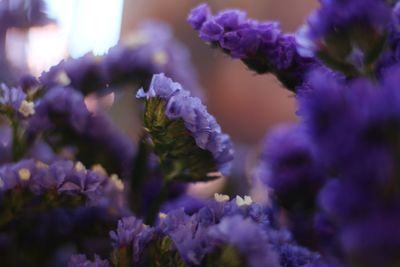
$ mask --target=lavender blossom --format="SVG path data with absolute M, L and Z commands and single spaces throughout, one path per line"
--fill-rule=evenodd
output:
M 316 55 L 329 66 L 334 69 L 339 70 L 350 76 L 357 76 L 361 74 L 367 74 L 372 71 L 373 64 L 379 57 L 384 46 L 391 16 L 391 8 L 386 2 L 381 0 L 351 1 L 321 1 L 321 7 L 314 12 L 308 19 L 306 25 L 301 28 L 297 36 L 298 48 L 299 53 L 303 56 L 308 57 Z
M 320 72 L 313 73 L 308 82 L 310 90 L 299 93 L 300 109 L 299 113 L 308 129 L 322 169 L 329 177 L 335 177 L 326 183 L 319 193 L 318 204 L 321 211 L 319 215 L 325 222 L 319 224 L 317 230 L 321 230 L 329 241 L 323 249 L 335 257 L 339 258 L 345 263 L 369 266 L 391 265 L 398 261 L 395 251 L 398 245 L 385 235 L 387 229 L 391 236 L 398 234 L 396 230 L 390 230 L 395 223 L 398 210 L 399 194 L 396 178 L 398 174 L 397 160 L 398 138 L 400 115 L 398 107 L 399 98 L 398 89 L 398 65 L 384 70 L 381 79 L 374 82 L 365 79 L 341 80 Z M 375 241 L 373 237 L 379 237 Z
M 182 88 L 180 84 L 174 82 L 163 74 L 154 75 L 149 90 L 146 92 L 142 89 L 138 91 L 137 98 L 145 98 L 146 104 L 144 118 L 144 123 L 148 130 L 155 145 L 155 152 L 161 159 L 161 165 L 166 164 L 171 165 L 169 168 L 179 167 L 173 161 L 180 162 L 181 170 L 168 170 L 172 173 L 166 174 L 168 179 L 173 179 L 167 175 L 182 175 L 181 179 L 194 181 L 211 179 L 221 176 L 218 172 L 227 175 L 229 168 L 229 164 L 233 157 L 232 143 L 227 135 L 222 133 L 220 127 L 213 116 L 208 113 L 205 107 L 198 98 L 190 96 L 189 92 Z
M 212 17 L 209 7 L 205 4 L 201 4 L 192 10 L 188 17 L 188 21 L 199 34 L 200 38 L 214 46 L 220 47 L 226 53 L 232 57 L 240 59 L 251 69 L 259 73 L 274 73 L 282 83 L 290 90 L 294 91 L 296 87 L 302 84 L 307 72 L 316 65 L 318 65 L 317 61 L 311 58 L 306 58 L 299 55 L 296 50 L 295 38 L 290 34 L 282 33 L 277 22 L 261 22 L 246 18 L 246 14 L 242 11 L 238 10 L 225 10 L 220 12 L 216 15 Z
M 300 93 L 299 97 L 300 109 L 299 113 L 311 133 L 311 139 L 314 143 L 321 161 L 328 167 L 329 171 L 339 172 L 340 175 L 369 180 L 379 177 L 385 181 L 395 169 L 392 146 L 397 142 L 394 134 L 398 131 L 398 119 L 397 102 L 399 98 L 396 88 L 398 68 L 395 68 L 388 72 L 378 90 L 376 85 L 365 79 L 354 80 L 348 83 L 340 81 L 329 75 L 317 71 L 311 75 L 309 81 L 310 89 Z
M 97 172 L 86 170 L 81 163 L 74 164 L 72 161 L 56 161 L 50 165 L 32 160 L 24 160 L 14 164 L 5 164 L 0 167 L 0 192 L 4 192 L 18 188 L 26 188 L 34 194 L 40 195 L 49 190 L 55 190 L 56 193 L 61 194 L 81 195 L 90 203 L 96 203 L 101 202 L 108 196 L 103 196 L 105 190 L 112 190 L 120 191 L 121 189 L 118 180 L 109 178 Z
M 45 12 L 45 2 L 42 0 L 30 0 L 26 1 L 22 0 L 5 0 L 0 2 L 0 26 L 9 28 L 13 27 L 22 28 L 27 28 L 35 26 L 40 26 L 46 24 L 50 22 Z
M 124 135 L 114 126 L 106 115 L 101 113 L 96 114 L 89 111 L 86 106 L 82 94 L 70 87 L 55 87 L 48 91 L 43 98 L 37 101 L 36 106 L 36 115 L 32 117 L 29 121 L 28 129 L 30 133 L 36 135 L 42 132 L 52 134 L 48 136 L 47 140 L 56 150 L 66 146 L 77 146 L 76 158 L 89 166 L 95 164 L 101 164 L 111 173 L 115 172 L 124 177 L 128 176 L 131 172 L 130 165 L 134 157 L 135 149 L 132 141 Z M 97 156 L 93 156 L 93 152 L 96 147 Z
M 214 201 L 209 201 L 199 210 L 191 216 L 187 215 L 182 209 L 173 211 L 160 217 L 160 226 L 163 232 L 171 237 L 180 254 L 189 265 L 202 266 L 218 262 L 223 266 L 230 266 L 234 254 L 238 253 L 236 260 L 247 266 L 279 266 L 278 260 L 285 266 L 303 266 L 316 260 L 318 255 L 295 245 L 285 231 L 274 230 L 268 219 L 269 211 L 251 200 L 248 196 L 235 198 L 230 201 L 228 196 L 216 194 Z M 228 249 L 225 245 L 235 250 L 227 252 L 231 257 L 223 258 L 223 249 Z
M 251 267 L 264 266 L 279 266 L 277 255 L 273 251 L 268 242 L 268 237 L 266 233 L 252 221 L 248 219 L 244 219 L 239 216 L 233 216 L 231 217 L 223 218 L 220 223 L 210 228 L 209 234 L 215 241 L 213 242 L 221 242 L 235 247 L 240 255 L 244 258 L 245 266 Z
M 325 180 L 323 170 L 319 164 L 313 149 L 313 145 L 306 131 L 302 125 L 285 125 L 276 128 L 268 135 L 265 141 L 259 164 L 257 167 L 257 178 L 264 182 L 272 190 L 271 199 L 277 207 L 282 208 L 287 215 L 288 225 L 293 234 L 295 239 L 301 244 L 311 247 L 315 246 L 313 222 L 313 218 L 316 208 L 316 197 Z
M 22 264 L 26 266 L 34 266 L 40 263 L 45 266 L 50 266 L 52 259 L 65 245 L 78 246 L 86 251 L 103 252 L 107 250 L 106 242 L 106 234 L 116 222 L 118 217 L 128 214 L 122 195 L 123 185 L 121 181 L 114 177 L 108 177 L 96 171 L 87 170 L 81 163 L 75 163 L 68 161 L 58 161 L 49 165 L 33 160 L 25 160 L 12 164 L 3 164 L 0 168 L 0 215 L 2 219 L 0 223 L 0 232 L 12 234 L 12 239 L 21 258 L 7 259 L 13 255 L 8 255 L 6 261 L 11 260 L 16 264 Z M 32 245 L 42 241 L 42 246 L 38 247 Z M 30 262 L 25 262 L 28 257 Z
M 26 117 L 35 114 L 34 105 L 31 101 L 27 101 L 27 97 L 21 88 L 9 88 L 4 84 L 0 84 L 0 109 L 3 114 L 12 117 L 13 114 L 18 114 L 21 116 Z

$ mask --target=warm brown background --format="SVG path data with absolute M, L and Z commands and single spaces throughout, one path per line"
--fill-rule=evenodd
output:
M 195 31 L 191 29 L 185 19 L 191 8 L 204 1 L 186 0 L 125 0 L 122 33 L 122 37 L 127 34 L 140 22 L 150 18 L 163 20 L 171 24 L 177 37 L 188 46 L 192 53 L 193 63 L 198 71 L 201 84 L 206 92 L 208 107 L 211 113 L 216 116 L 223 129 L 230 134 L 236 141 L 251 144 L 257 143 L 271 126 L 280 122 L 286 122 L 295 120 L 295 105 L 293 96 L 288 91 L 284 90 L 274 78 L 268 75 L 260 76 L 246 70 L 245 66 L 238 61 L 230 59 L 217 50 L 212 50 L 199 39 Z M 246 10 L 250 17 L 262 20 L 279 20 L 284 31 L 295 31 L 303 22 L 312 9 L 316 7 L 317 0 L 213 0 L 208 2 L 215 13 L 221 9 L 234 7 Z

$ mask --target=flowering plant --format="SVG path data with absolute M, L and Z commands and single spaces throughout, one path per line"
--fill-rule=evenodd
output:
M 400 101 L 400 65 L 399 60 L 400 2 L 385 0 L 320 0 L 320 6 L 296 33 L 283 33 L 278 22 L 252 20 L 242 10 L 224 10 L 214 15 L 206 3 L 192 9 L 187 20 L 207 44 L 242 62 L 251 70 L 259 74 L 271 73 L 297 98 L 299 123 L 277 127 L 266 137 L 254 171 L 254 179 L 262 182 L 268 190 L 268 202 L 256 204 L 250 196 L 232 196 L 216 193 L 213 199 L 199 199 L 187 194 L 188 185 L 228 177 L 234 155 L 233 143 L 206 107 L 185 47 L 174 38 L 168 26 L 154 22 L 142 25 L 130 42 L 116 46 L 103 56 L 88 54 L 82 58 L 65 60 L 37 77 L 23 76 L 18 80 L 15 70 L 0 68 L 3 83 L 0 87 L 0 112 L 4 121 L 0 129 L 0 252 L 3 266 L 125 267 L 129 266 L 280 267 L 395 267 L 400 265 Z M 100 108 L 91 108 L 87 99 L 97 98 L 127 86 L 132 97 L 136 96 L 135 112 L 141 117 L 138 140 L 134 141 L 115 125 L 109 115 Z M 27 27 L 48 22 L 41 10 L 42 1 L 31 1 L 31 6 L 0 1 L 1 34 L 9 27 Z M 0 51 L 0 58 L 5 65 L 4 51 Z

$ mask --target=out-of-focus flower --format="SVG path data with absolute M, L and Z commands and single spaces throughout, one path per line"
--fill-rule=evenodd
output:
M 55 87 L 48 91 L 45 96 L 36 102 L 36 112 L 34 116 L 30 118 L 28 128 L 30 134 L 49 133 L 47 140 L 50 145 L 52 145 L 56 152 L 61 148 L 68 146 L 72 146 L 76 151 L 75 155 L 77 160 L 82 161 L 85 165 L 90 166 L 94 164 L 102 164 L 109 173 L 117 173 L 124 177 L 128 176 L 131 171 L 131 165 L 135 152 L 135 148 L 133 142 L 112 124 L 111 120 L 104 113 L 93 113 L 88 110 L 85 104 L 83 95 L 79 92 L 70 87 Z M 93 155 L 93 151 L 98 151 L 94 154 Z
M 300 54 L 306 57 L 318 56 L 325 64 L 350 76 L 367 75 L 372 71 L 373 65 L 378 58 L 384 48 L 388 31 L 388 27 L 391 19 L 391 9 L 387 1 L 378 0 L 354 1 L 342 0 L 338 1 L 322 0 L 320 8 L 315 11 L 308 19 L 306 24 L 300 29 L 297 36 L 298 50 Z
M 195 72 L 190 62 L 190 56 L 186 47 L 174 38 L 172 31 L 167 25 L 159 22 L 147 22 L 140 26 L 139 29 L 132 33 L 125 43 L 124 42 L 114 47 L 104 56 L 96 56 L 89 54 L 77 59 L 69 59 L 60 63 L 41 75 L 40 80 L 43 84 L 45 88 L 50 88 L 56 85 L 72 86 L 86 94 L 96 91 L 107 90 L 111 88 L 129 83 L 141 87 L 147 88 L 153 74 L 164 72 L 169 76 L 180 82 L 186 87 L 191 89 L 193 94 L 197 96 L 202 96 Z

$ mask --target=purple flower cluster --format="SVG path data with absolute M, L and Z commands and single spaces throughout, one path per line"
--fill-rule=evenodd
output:
M 176 256 L 176 251 L 181 259 L 174 262 L 182 262 L 189 266 L 214 266 L 220 264 L 219 266 L 235 266 L 239 263 L 243 266 L 281 266 L 294 267 L 307 266 L 318 259 L 319 255 L 296 245 L 284 231 L 273 229 L 268 220 L 268 212 L 263 206 L 253 203 L 249 197 L 237 197 L 229 202 L 229 197 L 217 194 L 214 201 L 209 201 L 198 211 L 192 215 L 188 215 L 181 209 L 174 210 L 166 214 L 160 213 L 158 225 L 151 227 L 143 224 L 141 220 L 134 217 L 127 217 L 119 221 L 117 230 L 111 232 L 110 235 L 114 245 L 113 260 L 118 263 L 132 263 L 136 266 L 147 266 L 149 260 L 148 255 L 154 245 L 161 241 L 159 254 L 167 255 L 170 259 Z M 161 260 L 162 256 L 152 255 L 153 259 Z M 225 252 L 233 258 L 224 257 Z
M 305 75 L 309 69 L 318 64 L 314 59 L 304 58 L 297 53 L 294 35 L 282 33 L 277 22 L 261 22 L 247 18 L 245 12 L 238 10 L 223 10 L 213 17 L 207 4 L 201 4 L 192 10 L 188 18 L 189 22 L 195 30 L 199 31 L 199 36 L 203 40 L 221 48 L 225 52 L 234 58 L 239 58 L 249 67 L 259 73 L 263 73 L 270 72 L 275 74 L 288 89 L 293 90 L 302 83 Z
M 64 61 L 42 74 L 39 81 L 28 75 L 20 79 L 19 87 L 0 86 L 0 113 L 10 125 L 0 125 L 0 253 L 3 266 L 66 266 L 68 258 L 70 267 L 149 266 L 260 267 L 365 267 L 398 266 L 400 261 L 400 189 L 398 160 L 400 156 L 400 45 L 400 4 L 396 1 L 374 0 L 320 0 L 321 7 L 311 15 L 297 36 L 282 32 L 277 22 L 255 21 L 238 9 L 225 10 L 213 15 L 205 3 L 191 10 L 188 21 L 199 34 L 200 38 L 243 62 L 258 73 L 271 73 L 297 95 L 299 123 L 278 127 L 270 133 L 263 145 L 255 176 L 267 186 L 266 204 L 256 204 L 250 196 L 231 198 L 215 193 L 214 200 L 200 199 L 186 193 L 189 182 L 200 182 L 227 176 L 233 157 L 233 143 L 198 97 L 197 86 L 186 49 L 172 37 L 171 29 L 161 23 L 146 23 L 123 44 L 111 49 L 107 55 L 96 57 L 92 55 Z M 144 101 L 137 113 L 143 115 L 143 127 L 138 146 L 113 125 L 109 117 L 100 111 L 91 111 L 85 102 L 85 95 L 127 85 L 144 86 L 135 95 Z M 0 23 L 0 36 L 10 26 L 25 27 L 42 21 L 42 1 L 0 1 Z M 231 192 L 238 190 L 228 184 L 224 190 Z M 184 88 L 193 88 L 192 94 Z
M 86 165 L 90 166 L 94 164 L 103 164 L 107 171 L 111 173 L 115 172 L 124 177 L 129 176 L 131 171 L 131 163 L 135 154 L 135 147 L 132 141 L 113 125 L 109 118 L 103 113 L 98 113 L 90 112 L 87 108 L 84 101 L 84 96 L 78 91 L 70 87 L 54 87 L 46 92 L 44 96 L 36 102 L 35 110 L 36 114 L 30 118 L 28 127 L 29 133 L 36 136 L 44 132 L 51 132 L 53 136 L 49 136 L 46 141 L 53 146 L 56 152 L 61 147 L 70 145 L 72 150 L 76 150 L 75 155 L 77 159 L 81 161 Z M 96 155 L 92 155 L 96 148 Z
M 338 258 L 341 263 L 347 266 L 358 264 L 365 266 L 389 266 L 398 261 L 398 242 L 391 237 L 399 235 L 399 231 L 393 227 L 398 221 L 400 193 L 397 178 L 399 171 L 397 164 L 399 145 L 400 118 L 398 85 L 399 81 L 399 66 L 386 67 L 378 79 L 374 81 L 364 78 L 347 80 L 325 70 L 316 70 L 310 74 L 305 86 L 298 90 L 299 115 L 302 120 L 301 125 L 278 129 L 268 138 L 261 167 L 264 172 L 259 172 L 264 180 L 273 190 L 273 194 L 287 213 L 288 225 L 293 231 L 294 237 L 302 243 L 305 236 L 298 235 L 299 231 L 310 238 L 316 238 L 310 246 L 317 247 L 326 254 Z M 303 218 L 307 218 L 308 228 L 301 229 Z
M 27 28 L 35 26 L 40 26 L 48 23 L 49 21 L 45 12 L 45 1 L 41 0 L 4 0 L 0 2 L 0 23 L 1 27 L 9 28 L 13 27 L 22 28 Z
M 396 237 L 398 231 L 389 226 L 396 220 L 400 193 L 397 186 L 398 169 L 397 164 L 400 123 L 398 83 L 399 66 L 387 69 L 378 84 L 362 79 L 346 83 L 336 81 L 321 74 L 316 73 L 312 76 L 309 84 L 313 86 L 312 92 L 300 96 L 300 113 L 309 129 L 311 137 L 318 151 L 322 165 L 330 176 L 337 177 L 325 185 L 319 196 L 319 205 L 340 233 L 337 241 L 344 252 L 351 259 L 369 266 L 376 266 L 384 263 L 389 265 L 399 259 L 394 251 L 399 246 L 386 237 L 386 233 Z M 367 234 L 372 235 L 370 241 L 362 237 Z M 372 240 L 372 236 L 380 236 L 379 240 Z
M 35 195 L 42 195 L 50 191 L 60 195 L 71 195 L 82 196 L 88 204 L 95 205 L 102 203 L 108 202 L 107 192 L 121 192 L 123 186 L 121 181 L 116 178 L 109 178 L 103 174 L 96 171 L 88 170 L 79 162 L 74 164 L 72 161 L 57 161 L 49 165 L 39 161 L 31 160 L 23 160 L 14 164 L 5 164 L 0 167 L 0 192 L 2 193 L 25 188 Z
M 9 88 L 4 84 L 0 84 L 0 108 L 2 112 L 8 114 L 8 116 L 15 114 L 19 114 L 24 117 L 27 117 L 35 113 L 34 106 L 32 102 L 27 100 L 27 96 L 25 92 L 20 87 L 14 88 Z
M 380 53 L 383 49 L 391 20 L 391 9 L 387 1 L 379 0 L 358 0 L 354 1 L 342 0 L 336 1 L 322 0 L 320 8 L 315 11 L 308 19 L 306 24 L 299 31 L 297 36 L 298 50 L 302 56 L 309 57 L 316 55 L 326 64 L 334 69 L 339 70 L 350 76 L 357 76 L 366 72 L 370 72 L 373 64 L 378 58 Z
M 298 242 L 312 247 L 314 242 L 313 234 L 314 230 L 313 224 L 316 198 L 319 191 L 325 180 L 324 174 L 313 150 L 313 145 L 303 125 L 284 125 L 276 128 L 270 132 L 264 144 L 263 149 L 257 169 L 257 178 L 264 182 L 272 191 L 274 205 L 288 211 L 289 227 L 293 235 Z
M 95 251 L 104 253 L 108 248 L 104 234 L 115 224 L 118 218 L 130 214 L 123 199 L 123 182 L 113 176 L 109 177 L 96 170 L 88 170 L 79 162 L 75 163 L 70 161 L 57 161 L 49 165 L 32 159 L 10 164 L 3 164 L 0 168 L 0 215 L 2 219 L 0 223 L 0 235 L 4 242 L 0 242 L 0 251 L 6 251 L 18 242 L 18 252 L 22 258 L 4 257 L 5 265 L 10 266 L 17 264 L 32 266 L 40 262 L 47 266 L 56 265 L 58 254 L 62 254 L 66 245 L 73 249 L 79 247 L 88 251 Z M 37 247 L 31 245 L 41 242 L 41 246 Z
M 190 56 L 185 46 L 175 39 L 170 28 L 165 24 L 158 22 L 148 22 L 141 25 L 138 30 L 132 33 L 126 42 L 111 48 L 107 54 L 103 56 L 96 56 L 89 54 L 77 59 L 69 59 L 60 63 L 41 75 L 40 80 L 46 89 L 57 85 L 70 86 L 82 91 L 85 94 L 96 91 L 105 90 L 129 83 L 142 87 L 147 87 L 153 74 L 163 72 L 180 82 L 188 88 L 191 88 L 193 94 L 197 96 L 202 95 L 194 70 L 190 62 Z
M 299 254 L 295 250 L 295 246 L 284 231 L 278 231 L 273 229 L 269 221 L 269 214 L 268 209 L 255 203 L 247 195 L 243 198 L 237 197 L 230 201 L 227 196 L 217 194 L 215 197 L 217 201 L 209 201 L 199 210 L 191 216 L 187 215 L 183 210 L 177 210 L 169 212 L 166 216 L 162 216 L 159 223 L 162 231 L 171 237 L 177 247 L 177 249 L 188 264 L 198 265 L 210 263 L 208 257 L 214 253 L 223 249 L 225 245 L 234 247 L 246 266 L 279 266 L 279 262 L 283 262 L 292 263 L 284 266 L 302 266 L 315 260 L 318 255 L 311 253 L 307 254 L 309 257 L 303 264 L 295 265 L 290 257 L 298 258 Z M 285 249 L 284 246 L 293 246 L 292 253 Z
M 229 172 L 230 164 L 233 158 L 233 150 L 232 143 L 228 135 L 223 133 L 215 118 L 207 112 L 206 107 L 202 104 L 200 99 L 196 97 L 190 96 L 190 92 L 182 88 L 180 84 L 172 81 L 163 74 L 154 75 L 148 91 L 146 93 L 142 88 L 137 92 L 137 98 L 144 98 L 148 101 L 150 99 L 161 99 L 164 104 L 164 110 L 162 111 L 169 120 L 182 120 L 187 131 L 193 138 L 196 144 L 200 149 L 209 151 L 218 167 L 215 171 L 219 171 L 225 175 Z

